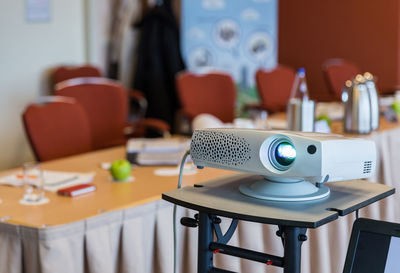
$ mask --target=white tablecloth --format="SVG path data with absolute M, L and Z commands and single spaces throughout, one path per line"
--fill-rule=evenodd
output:
M 47 273 L 100 273 L 127 272 L 142 273 L 173 272 L 173 253 L 172 204 L 160 200 L 144 205 L 122 210 L 103 213 L 95 217 L 66 225 L 38 229 L 4 223 L 0 223 L 0 273 L 42 272 Z M 315 230 L 307 230 L 308 240 L 302 245 L 302 273 L 337 273 L 342 272 L 352 225 L 356 217 L 352 214 L 330 223 Z M 367 137 L 375 141 L 378 148 L 378 158 L 377 171 L 371 181 L 378 181 L 387 185 L 397 187 L 400 182 L 400 128 L 373 134 Z M 281 240 L 275 234 L 277 227 L 269 225 L 240 221 L 239 226 L 229 244 L 280 256 L 284 255 Z M 195 273 L 197 265 L 197 229 L 179 226 L 178 244 L 179 248 L 179 273 Z M 397 194 L 360 211 L 360 216 L 382 220 L 400 222 L 400 198 Z M 283 272 L 281 269 L 254 262 L 215 254 L 215 265 L 226 270 L 248 273 L 266 273 Z M 178 222 L 181 216 L 193 216 L 195 212 L 182 208 L 178 208 Z M 227 228 L 230 223 L 228 219 L 223 219 L 223 227 Z

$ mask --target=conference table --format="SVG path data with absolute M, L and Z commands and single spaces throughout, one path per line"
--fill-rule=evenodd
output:
M 124 183 L 112 181 L 109 172 L 101 167 L 102 162 L 108 162 L 125 157 L 125 147 L 115 147 L 42 163 L 43 169 L 47 170 L 81 172 L 95 172 L 93 183 L 98 187 L 95 192 L 73 198 L 61 196 L 47 191 L 46 196 L 51 200 L 48 204 L 33 206 L 20 205 L 18 201 L 24 192 L 20 187 L 0 186 L 0 197 L 3 201 L 0 205 L 0 273 L 41 272 L 89 272 L 93 273 L 126 272 L 154 273 L 158 272 L 173 273 L 173 244 L 172 213 L 173 205 L 161 200 L 161 193 L 175 189 L 177 185 L 177 176 L 157 176 L 154 171 L 161 166 L 147 167 L 134 167 L 132 171 L 134 181 Z M 329 273 L 338 273 L 342 270 L 352 225 L 356 215 L 348 215 L 315 230 L 308 230 L 308 241 L 302 245 L 302 272 Z M 370 180 L 396 187 L 400 184 L 400 169 L 397 165 L 400 160 L 400 128 L 397 123 L 389 123 L 382 119 L 380 131 L 361 136 L 376 141 L 378 153 L 377 172 Z M 281 240 L 275 235 L 277 226 L 241 221 L 229 244 L 280 256 L 284 255 Z M 178 244 L 179 272 L 195 273 L 197 265 L 197 229 L 178 226 Z M 360 216 L 377 219 L 400 222 L 400 199 L 397 193 L 360 211 Z M 254 262 L 215 254 L 215 262 L 218 267 L 237 272 L 281 272 L 281 269 Z M 189 186 L 230 175 L 235 175 L 234 172 L 209 168 L 205 168 L 192 175 L 183 175 L 183 186 Z M 192 216 L 196 212 L 179 207 L 177 219 L 184 216 Z M 331 124 L 334 133 L 342 133 L 341 126 L 339 122 Z M 19 169 L 14 169 L 0 172 L 0 176 L 15 173 Z M 229 221 L 223 218 L 222 227 L 229 227 Z
M 172 216 L 158 222 L 157 217 L 172 206 L 161 200 L 161 192 L 169 191 L 177 187 L 177 176 L 156 176 L 154 172 L 158 167 L 136 167 L 131 171 L 135 181 L 123 183 L 112 181 L 109 171 L 101 168 L 102 163 L 125 158 L 125 147 L 122 146 L 46 162 L 41 165 L 44 170 L 79 172 L 95 172 L 93 183 L 98 188 L 95 192 L 75 197 L 58 196 L 56 193 L 46 192 L 46 196 L 51 200 L 48 204 L 32 206 L 21 205 L 18 201 L 23 196 L 23 189 L 18 187 L 0 186 L 0 197 L 3 201 L 0 205 L 0 272 L 8 273 L 19 272 L 157 272 L 154 250 L 159 242 L 155 242 L 155 237 L 165 229 L 172 236 Z M 194 175 L 184 175 L 183 185 L 190 185 L 228 174 L 231 172 L 214 169 L 206 169 Z M 1 172 L 1 176 L 17 172 L 18 169 Z M 168 268 L 160 269 L 160 272 L 170 272 Z M 172 252 L 172 248 L 167 248 L 168 252 Z

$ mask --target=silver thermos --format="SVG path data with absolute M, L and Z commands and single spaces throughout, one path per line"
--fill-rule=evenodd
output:
M 373 75 L 371 73 L 367 72 L 365 74 L 364 72 L 365 83 L 367 87 L 368 93 L 370 98 L 371 110 L 371 130 L 378 130 L 379 128 L 379 102 L 378 93 Z
M 343 91 L 342 98 L 345 107 L 344 124 L 344 131 L 348 133 L 366 134 L 379 128 L 379 108 L 377 92 L 373 77 L 370 73 L 365 73 L 365 75 L 357 75 L 353 81 L 346 81 Z

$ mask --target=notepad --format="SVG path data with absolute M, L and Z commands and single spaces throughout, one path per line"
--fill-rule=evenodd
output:
M 189 149 L 190 143 L 190 139 L 169 139 L 159 138 L 153 139 L 137 138 L 129 140 L 126 147 L 127 151 L 127 158 L 131 163 L 141 165 L 175 165 L 179 164 L 185 152 Z

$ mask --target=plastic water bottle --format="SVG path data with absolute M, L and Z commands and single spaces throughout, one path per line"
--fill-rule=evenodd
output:
M 310 100 L 308 90 L 305 74 L 305 68 L 299 68 L 296 75 L 293 85 L 290 98 L 288 102 L 287 109 L 287 114 L 288 130 L 310 132 L 314 131 L 314 101 Z

